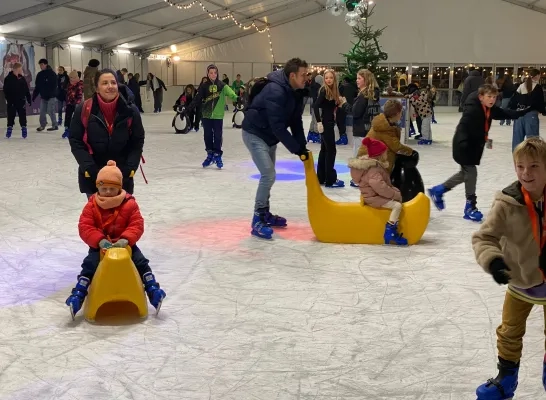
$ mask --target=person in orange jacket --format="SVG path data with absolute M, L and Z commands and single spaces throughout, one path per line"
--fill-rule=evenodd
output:
M 123 178 L 122 173 L 114 161 L 110 160 L 98 173 L 96 183 L 99 192 L 90 197 L 81 214 L 78 227 L 80 236 L 89 247 L 89 251 L 82 264 L 82 270 L 78 278 L 78 282 L 65 302 L 69 306 L 73 318 L 81 308 L 88 292 L 88 288 L 100 262 L 100 252 L 113 247 L 124 248 L 131 245 L 132 253 L 132 259 L 144 283 L 144 288 L 152 305 L 159 311 L 162 302 L 166 295 L 164 291 L 156 281 L 148 261 L 137 246 L 138 241 L 144 233 L 144 221 L 135 198 L 122 189 Z

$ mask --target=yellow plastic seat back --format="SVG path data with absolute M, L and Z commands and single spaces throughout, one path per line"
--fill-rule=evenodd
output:
M 116 319 L 124 320 L 137 317 L 146 318 L 148 314 L 148 308 L 142 280 L 131 258 L 131 248 L 112 248 L 101 254 L 101 260 L 89 288 L 84 308 L 84 315 L 86 320 L 93 322 L 99 319 Z

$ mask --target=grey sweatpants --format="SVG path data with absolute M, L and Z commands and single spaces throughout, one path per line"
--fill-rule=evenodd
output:
M 464 182 L 465 186 L 466 197 L 471 196 L 476 194 L 477 176 L 477 167 L 474 165 L 461 165 L 460 171 L 455 174 L 448 179 L 444 184 L 445 188 L 450 190 L 460 184 Z

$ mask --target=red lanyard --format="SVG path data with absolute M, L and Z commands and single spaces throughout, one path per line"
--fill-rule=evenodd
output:
M 545 221 L 546 219 L 546 208 L 543 202 L 542 221 L 542 225 L 540 222 L 538 213 L 530 196 L 522 185 L 522 191 L 529 216 L 531 221 L 533 234 L 534 238 L 536 242 L 539 246 L 539 254 L 541 253 L 543 248 L 546 243 Z M 539 268 L 542 274 L 544 280 L 546 280 L 546 277 L 543 271 Z M 546 199 L 546 192 L 545 194 L 542 200 Z M 542 226 L 542 232 L 541 229 L 541 224 Z
M 117 207 L 113 214 L 110 215 L 107 220 L 103 224 L 102 216 L 100 211 L 100 207 L 98 205 L 96 201 L 96 197 L 95 195 L 94 202 L 94 210 L 96 215 L 98 219 L 102 230 L 106 232 L 106 227 L 114 222 L 114 221 L 117 217 L 119 213 L 119 207 Z M 110 238 L 108 234 L 106 239 L 110 240 Z
M 486 141 L 488 138 L 488 134 L 490 127 L 490 123 L 489 119 L 490 117 L 491 109 L 483 105 L 482 105 L 485 115 L 485 137 Z

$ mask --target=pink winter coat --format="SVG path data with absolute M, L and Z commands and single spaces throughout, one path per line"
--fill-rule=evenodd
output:
M 389 173 L 387 171 L 388 163 L 383 163 L 374 159 L 370 159 L 366 156 L 349 159 L 348 165 L 350 169 L 352 179 L 359 187 L 364 199 L 364 204 L 368 205 L 375 208 L 379 208 L 391 200 L 402 202 L 401 192 L 391 184 Z

